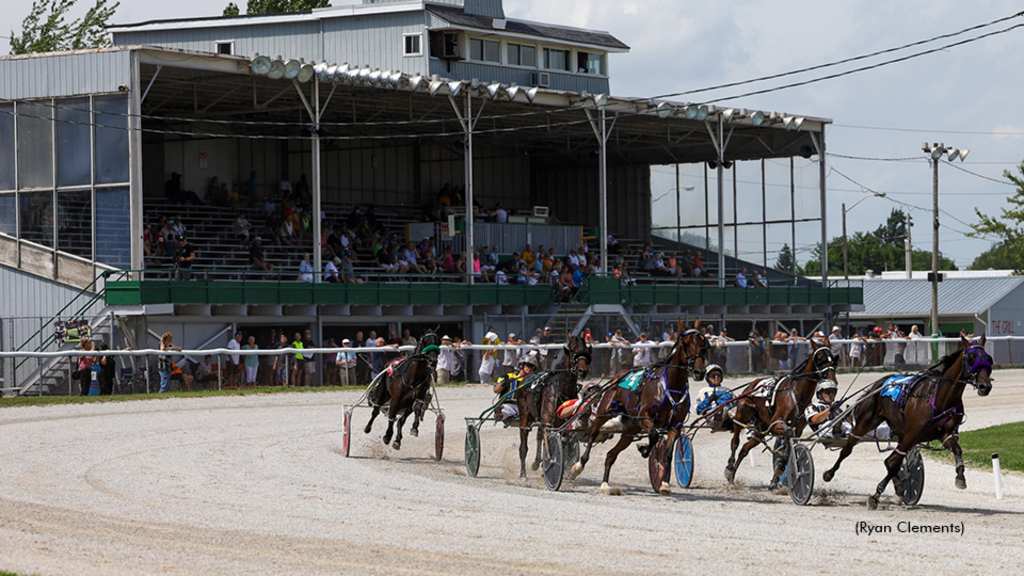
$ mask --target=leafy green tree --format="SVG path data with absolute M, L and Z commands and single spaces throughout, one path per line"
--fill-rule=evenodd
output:
M 330 0 L 248 0 L 246 11 L 247 14 L 270 14 L 296 12 L 319 8 L 330 7 Z M 240 14 L 239 7 L 232 1 L 224 10 L 224 16 L 236 16 Z
M 96 0 L 96 4 L 81 18 L 66 22 L 66 15 L 75 5 L 78 0 L 38 0 L 33 2 L 32 8 L 23 21 L 21 35 L 16 35 L 12 30 L 10 42 L 11 54 L 20 54 L 87 49 L 110 46 L 111 42 L 106 30 L 108 21 L 119 6 L 119 1 L 109 5 L 108 0 Z
M 1017 187 L 1014 193 L 1006 199 L 1011 208 L 1003 208 L 1000 218 L 982 214 L 976 207 L 975 212 L 981 222 L 972 226 L 973 231 L 969 235 L 976 237 L 987 236 L 997 236 L 1000 240 L 997 245 L 979 256 L 972 265 L 971 269 L 986 269 L 991 268 L 1014 269 L 1019 275 L 1024 269 L 1024 210 L 1024 162 L 1017 167 L 1017 175 L 1008 170 L 1004 172 L 1004 177 Z

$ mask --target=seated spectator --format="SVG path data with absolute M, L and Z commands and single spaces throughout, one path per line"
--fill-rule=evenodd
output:
M 557 287 L 559 295 L 559 299 L 563 302 L 570 302 L 575 294 L 575 285 L 572 277 L 571 266 L 566 266 L 562 272 L 558 280 Z
M 455 269 L 454 273 L 461 275 L 467 275 L 467 255 L 463 252 L 455 263 Z
M 172 225 L 172 230 L 176 238 L 186 235 L 187 228 L 182 217 L 179 213 L 176 218 L 167 222 Z
M 680 276 L 680 270 L 678 264 L 678 260 L 675 254 L 673 252 L 668 258 L 666 262 L 666 268 L 671 276 Z
M 541 262 L 541 272 L 546 275 L 550 274 L 554 266 L 555 259 L 551 250 L 544 254 L 542 261 Z
M 309 283 L 314 283 L 314 270 L 311 262 L 310 261 L 310 253 L 305 253 L 303 259 L 300 263 L 299 270 L 298 281 Z
M 691 252 L 687 249 L 677 261 L 677 275 L 684 277 L 689 277 L 693 275 L 693 258 Z
M 151 257 L 154 253 L 155 236 L 151 225 L 147 224 L 144 227 L 142 241 L 143 239 L 143 249 L 145 257 Z
M 641 269 L 644 269 L 647 262 L 652 259 L 654 255 L 653 244 L 649 242 L 644 245 L 644 247 L 639 256 L 639 260 Z
M 353 265 L 353 255 L 349 252 L 342 261 L 341 268 L 341 279 L 343 283 L 360 284 L 365 283 L 361 278 L 356 277 Z
M 502 203 L 497 203 L 494 210 L 489 213 L 489 215 L 495 223 L 508 223 L 508 214 L 504 207 Z
M 532 267 L 535 260 L 536 256 L 533 251 L 531 244 L 527 244 L 525 248 L 520 257 L 526 263 L 527 267 Z
M 455 261 L 453 255 L 453 250 L 451 246 L 445 248 L 443 259 L 442 257 L 441 267 L 444 273 L 448 274 L 452 274 L 456 273 L 455 266 Z
M 736 273 L 735 282 L 736 287 L 744 288 L 748 288 L 748 282 L 746 278 L 747 268 L 743 267 L 740 271 Z
M 693 277 L 700 277 L 705 274 L 704 266 L 699 254 L 695 254 L 693 257 L 691 266 L 692 272 Z
M 579 289 L 588 284 L 588 275 L 593 273 L 592 269 L 578 269 L 573 272 L 572 277 L 574 288 L 574 292 L 578 293 Z
M 387 245 L 381 245 L 380 249 L 377 251 L 376 258 L 377 265 L 385 272 L 390 273 L 398 273 L 403 274 L 408 271 L 408 264 L 403 264 L 392 256 L 391 251 Z
M 253 270 L 264 271 L 269 272 L 274 270 L 274 265 L 266 261 L 264 250 L 262 246 L 262 238 L 257 235 L 249 249 L 250 267 Z
M 401 260 L 407 262 L 410 272 L 420 274 L 427 274 L 427 268 L 419 264 L 419 258 L 417 254 L 417 251 L 413 242 L 408 242 L 405 246 L 401 253 Z
M 755 287 L 767 288 L 766 272 L 765 270 L 759 271 L 755 271 L 753 279 L 753 283 Z
M 342 264 L 341 258 L 336 257 L 332 260 L 328 260 L 325 265 L 325 270 L 324 281 L 332 283 L 342 283 L 338 267 Z
M 624 250 L 622 245 L 611 235 L 607 235 L 607 242 L 608 250 L 609 254 L 618 255 L 622 255 Z
M 570 249 L 568 257 L 568 263 L 570 266 L 578 268 L 583 264 L 576 250 L 577 249 Z
M 235 238 L 244 242 L 242 243 L 248 243 L 250 238 L 250 231 L 252 226 L 241 212 L 239 213 L 233 224 L 232 232 Z
M 285 245 L 294 245 L 298 239 L 296 231 L 291 220 L 287 218 L 284 218 L 281 225 L 278 237 L 281 243 Z
M 497 285 L 508 285 L 509 283 L 506 273 L 503 268 L 498 268 L 495 273 L 495 281 Z
M 648 263 L 652 263 L 649 270 L 652 275 L 661 276 L 674 276 L 674 270 L 669 270 L 668 266 L 666 265 L 664 252 L 658 252 L 654 258 L 648 261 Z

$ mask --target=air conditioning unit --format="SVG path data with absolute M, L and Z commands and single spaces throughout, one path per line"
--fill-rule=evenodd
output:
M 462 59 L 459 43 L 459 33 L 455 32 L 445 32 L 442 36 L 442 58 L 450 60 L 458 60 Z
M 549 88 L 551 81 L 550 73 L 546 72 L 534 72 L 533 75 L 533 85 L 544 88 Z

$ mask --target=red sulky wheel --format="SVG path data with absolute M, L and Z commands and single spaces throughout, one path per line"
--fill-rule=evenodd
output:
M 349 457 L 350 453 L 351 435 L 351 428 L 352 410 L 350 409 L 345 411 L 344 416 L 343 441 L 343 453 L 345 457 Z
M 445 418 L 443 413 L 439 413 L 436 420 L 435 435 L 435 459 L 439 461 L 443 459 L 445 433 L 444 426 Z

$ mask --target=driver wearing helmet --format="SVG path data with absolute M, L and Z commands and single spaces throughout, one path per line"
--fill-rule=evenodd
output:
M 821 425 L 829 420 L 841 410 L 841 402 L 834 402 L 837 390 L 837 384 L 830 380 L 823 380 L 818 383 L 815 393 L 815 398 L 805 411 L 805 417 L 812 430 L 817 431 Z M 832 429 L 821 431 L 820 438 L 833 438 Z
M 495 410 L 495 419 L 500 422 L 505 419 L 513 419 L 519 417 L 519 411 L 516 396 L 517 391 L 522 387 L 527 377 L 539 370 L 539 362 L 534 351 L 523 358 L 518 372 L 511 372 L 500 378 L 493 388 L 494 393 L 498 395 L 501 403 Z
M 728 390 L 721 387 L 724 374 L 722 367 L 716 364 L 711 364 L 706 369 L 705 378 L 708 385 L 697 393 L 696 398 L 698 403 L 696 409 L 697 415 L 704 415 L 714 410 L 718 407 L 734 399 L 733 394 Z

